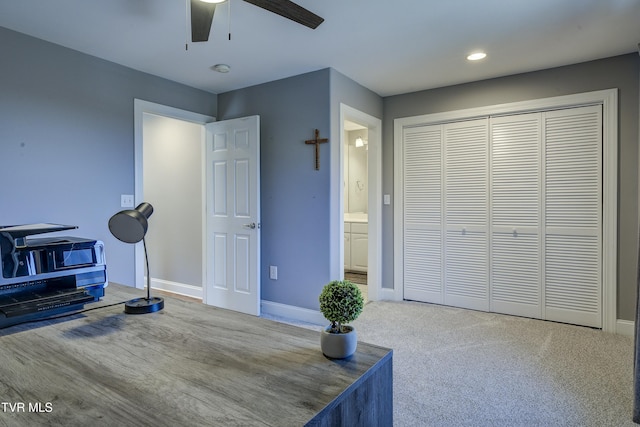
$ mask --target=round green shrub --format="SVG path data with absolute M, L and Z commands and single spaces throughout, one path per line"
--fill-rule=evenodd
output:
M 360 289 L 353 283 L 347 280 L 342 281 L 333 281 L 325 285 L 319 297 L 320 309 L 325 318 L 331 322 L 331 332 L 335 333 L 339 333 L 343 332 L 343 325 L 356 319 L 362 311 L 364 303 Z

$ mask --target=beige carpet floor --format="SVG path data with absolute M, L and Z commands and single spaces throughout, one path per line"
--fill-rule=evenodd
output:
M 631 421 L 633 405 L 633 339 L 584 327 L 415 302 L 376 301 L 367 303 L 360 317 L 352 323 L 357 328 L 359 340 L 394 349 L 394 425 L 424 427 L 492 426 L 519 427 L 533 426 L 602 427 L 638 426 Z M 301 326 L 320 330 L 320 326 L 295 322 L 290 322 Z
M 582 426 L 604 427 L 637 426 L 631 421 L 633 402 L 633 342 L 632 338 L 583 327 L 414 302 L 370 302 L 355 323 L 360 340 L 392 348 L 394 352 L 394 426 Z

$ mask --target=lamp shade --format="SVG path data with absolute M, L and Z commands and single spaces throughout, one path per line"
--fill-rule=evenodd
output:
M 143 239 L 148 229 L 148 219 L 153 212 L 153 208 L 151 204 L 144 202 L 137 206 L 134 210 L 124 210 L 117 213 L 110 218 L 108 225 L 110 232 L 119 240 L 126 243 L 137 243 Z

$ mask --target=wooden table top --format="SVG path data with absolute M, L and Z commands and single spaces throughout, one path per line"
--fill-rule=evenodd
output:
M 360 342 L 355 355 L 347 360 L 330 360 L 321 353 L 319 332 L 166 296 L 165 309 L 157 313 L 134 315 L 123 314 L 123 305 L 106 307 L 65 318 L 15 326 L 0 331 L 0 426 L 73 425 L 92 426 L 108 425 L 199 426 L 302 426 L 349 387 L 366 377 L 369 370 L 392 357 L 392 350 Z M 143 290 L 110 284 L 102 301 L 85 306 L 91 308 L 143 296 Z

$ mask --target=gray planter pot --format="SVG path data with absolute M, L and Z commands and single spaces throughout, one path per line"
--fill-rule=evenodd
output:
M 349 357 L 356 351 L 357 343 L 357 334 L 355 329 L 351 326 L 344 326 L 350 332 L 337 334 L 328 332 L 330 330 L 330 326 L 329 326 L 321 331 L 321 348 L 324 355 L 330 358 L 337 359 L 341 359 Z

